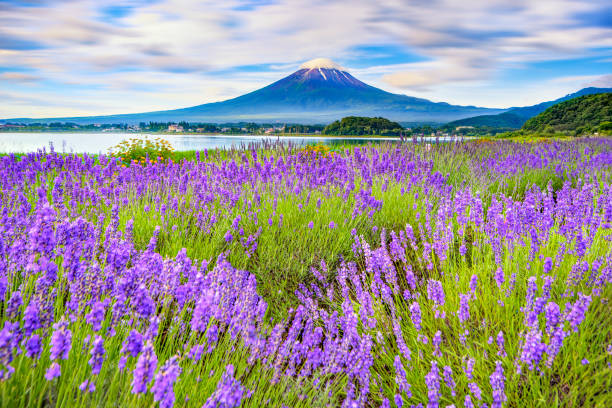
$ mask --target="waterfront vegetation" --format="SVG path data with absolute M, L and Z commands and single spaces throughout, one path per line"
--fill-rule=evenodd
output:
M 331 123 L 324 128 L 322 133 L 326 135 L 335 135 L 339 136 L 343 135 L 360 136 L 378 135 L 383 136 L 399 136 L 404 134 L 405 130 L 400 124 L 381 117 L 365 117 L 349 116 Z
M 298 147 L 285 144 L 255 144 L 238 149 L 163 154 L 164 145 L 128 144 L 123 155 L 94 156 L 42 152 L 0 156 L 0 407 L 82 406 L 111 407 L 337 407 L 440 407 L 611 406 L 612 397 L 612 140 L 607 137 L 526 143 L 494 140 L 460 141 L 435 145 L 408 142 L 356 147 Z M 126 156 L 143 147 L 145 156 Z

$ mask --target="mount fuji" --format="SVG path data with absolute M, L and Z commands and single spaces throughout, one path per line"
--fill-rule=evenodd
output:
M 180 109 L 145 113 L 102 116 L 55 118 L 51 120 L 79 123 L 133 123 L 155 121 L 162 122 L 177 121 L 226 123 L 244 121 L 261 122 L 327 123 L 346 116 L 382 116 L 395 121 L 408 122 L 436 122 L 440 123 L 485 114 L 494 114 L 506 111 L 501 109 L 492 109 L 470 106 L 458 106 L 445 103 L 436 103 L 425 99 L 390 93 L 369 85 L 355 78 L 345 69 L 329 59 L 319 58 L 303 63 L 297 71 L 261 89 L 226 101 L 211 103 Z M 13 119 L 13 121 L 32 122 L 44 122 L 52 119 Z

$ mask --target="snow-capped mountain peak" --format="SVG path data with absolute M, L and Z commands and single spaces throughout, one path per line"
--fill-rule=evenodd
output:
M 332 69 L 342 71 L 346 71 L 346 69 L 341 66 L 330 59 L 326 58 L 317 58 L 306 62 L 301 65 L 299 69 Z

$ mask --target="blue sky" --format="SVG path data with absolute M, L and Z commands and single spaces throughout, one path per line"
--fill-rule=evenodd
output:
M 177 108 L 227 99 L 260 88 L 296 70 L 302 62 L 319 57 L 331 58 L 361 80 L 388 91 L 457 104 L 496 107 L 522 106 L 553 99 L 587 86 L 612 86 L 612 7 L 608 1 L 534 0 L 499 1 L 495 0 L 341 0 L 129 0 L 115 1 L 93 0 L 0 0 L 0 117 L 43 117 L 137 112 Z

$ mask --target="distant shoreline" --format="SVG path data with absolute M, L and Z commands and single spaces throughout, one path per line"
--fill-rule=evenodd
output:
M 218 136 L 233 137 L 237 136 L 244 137 L 267 137 L 271 139 L 288 137 L 305 138 L 335 138 L 376 139 L 382 139 L 399 140 L 402 138 L 398 136 L 370 135 L 332 135 L 305 133 L 262 134 L 252 133 L 221 133 L 207 132 L 203 133 L 197 132 L 134 132 L 118 130 L 108 131 L 110 132 L 81 130 L 47 130 L 43 131 L 37 130 L 2 130 L 0 134 L 7 133 L 18 133 L 31 134 L 38 133 L 43 134 L 52 133 L 75 134 L 89 133 L 92 134 L 122 134 L 138 136 L 139 135 L 148 135 L 155 136 L 159 135 L 168 136 Z M 404 139 L 411 139 L 413 136 L 405 136 Z M 427 136 L 422 137 L 434 139 L 437 137 Z M 416 137 L 421 139 L 421 136 Z

